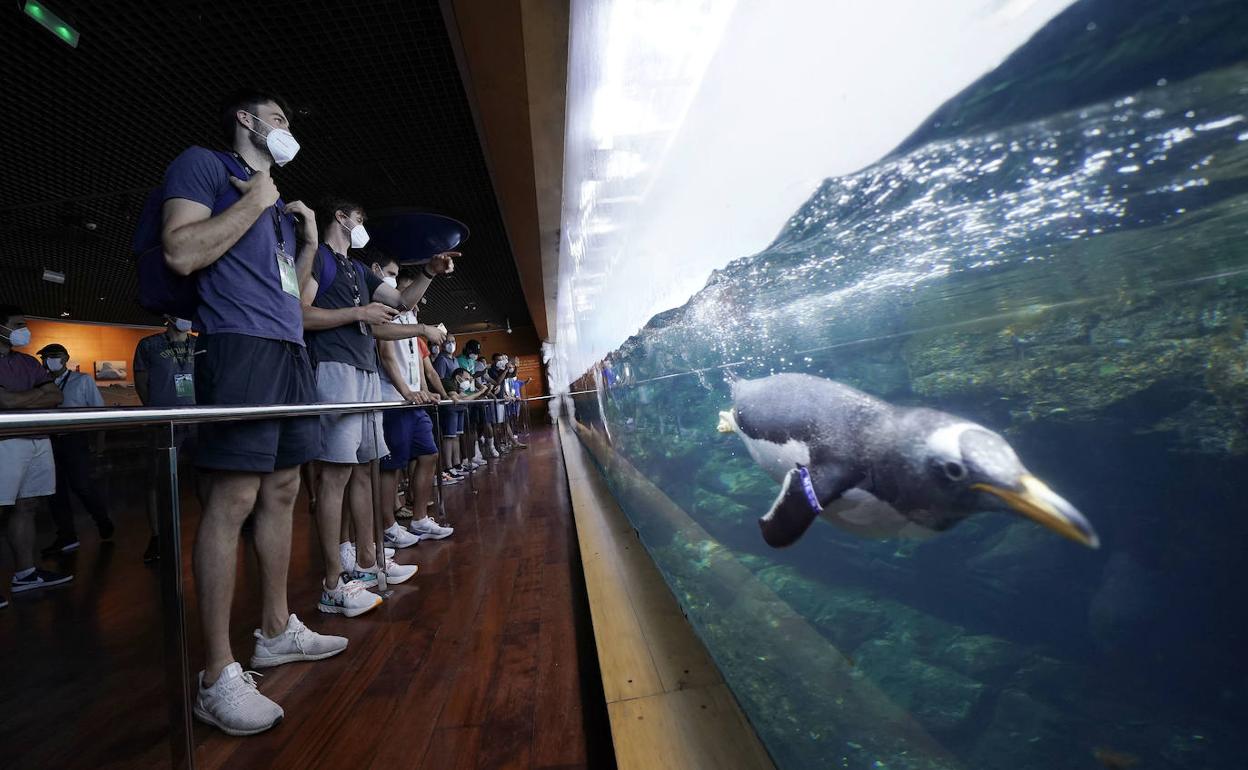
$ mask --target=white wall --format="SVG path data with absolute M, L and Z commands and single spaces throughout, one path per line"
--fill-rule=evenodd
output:
M 914 130 L 939 105 L 1004 59 L 1072 0 L 643 0 L 572 0 L 569 76 L 554 384 L 562 386 L 638 330 L 653 314 L 681 304 L 702 286 L 713 269 L 764 248 L 823 179 L 856 171 L 875 162 Z

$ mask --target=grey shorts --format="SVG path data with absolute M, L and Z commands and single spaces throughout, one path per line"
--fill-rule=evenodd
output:
M 20 499 L 49 496 L 55 493 L 55 467 L 49 438 L 15 438 L 0 440 L 0 506 L 10 506 Z
M 321 415 L 322 450 L 317 459 L 327 462 L 347 464 L 365 463 L 389 454 L 384 435 L 382 412 Z M 323 361 L 316 366 L 316 389 L 318 401 L 326 403 L 381 402 L 381 383 L 378 375 L 341 362 Z

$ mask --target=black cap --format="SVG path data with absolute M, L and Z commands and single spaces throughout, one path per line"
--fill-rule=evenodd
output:
M 37 352 L 37 356 L 46 357 L 61 355 L 68 357 L 68 351 L 64 346 L 58 343 L 52 343 L 47 345 L 46 345 Z

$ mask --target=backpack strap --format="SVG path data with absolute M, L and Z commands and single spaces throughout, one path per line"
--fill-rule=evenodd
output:
M 337 274 L 337 259 L 327 245 L 322 243 L 318 248 L 317 255 L 320 259 L 320 269 L 317 276 L 318 286 L 314 302 L 319 299 L 336 278 Z

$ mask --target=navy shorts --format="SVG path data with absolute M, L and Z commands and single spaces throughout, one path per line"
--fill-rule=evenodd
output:
M 412 460 L 422 456 L 435 455 L 439 452 L 434 442 L 432 420 L 424 408 L 392 409 L 383 412 L 383 425 L 385 441 L 390 453 L 380 459 L 380 467 L 386 470 L 396 470 L 406 467 Z
M 203 334 L 198 337 L 194 379 L 197 405 L 223 406 L 304 404 L 316 402 L 315 376 L 305 347 L 294 343 L 231 333 Z M 322 451 L 319 416 L 295 418 L 204 423 L 200 425 L 195 465 L 203 469 L 266 473 L 302 464 L 315 458 Z
M 467 407 L 459 406 L 440 406 L 439 411 L 439 425 L 443 436 L 448 437 L 460 436 L 464 431 Z

